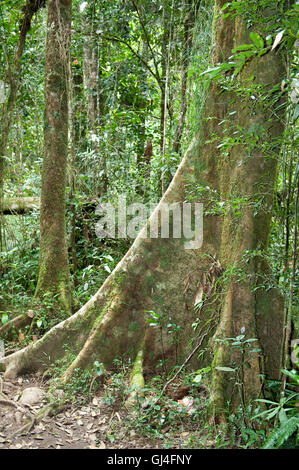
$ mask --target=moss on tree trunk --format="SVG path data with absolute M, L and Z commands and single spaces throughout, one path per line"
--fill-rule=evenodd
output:
M 65 198 L 66 176 L 68 145 L 68 96 L 70 31 L 71 25 L 71 0 L 50 0 L 48 4 L 47 36 L 46 49 L 46 82 L 45 86 L 46 100 L 44 136 L 44 156 L 42 172 L 41 200 L 40 211 L 40 259 L 39 276 L 35 295 L 41 297 L 47 292 L 57 296 L 61 307 L 69 314 L 71 313 L 71 294 L 65 222 Z

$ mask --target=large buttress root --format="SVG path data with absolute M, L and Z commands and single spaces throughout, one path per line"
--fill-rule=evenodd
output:
M 79 351 L 89 332 L 89 322 L 93 321 L 97 314 L 95 310 L 95 306 L 99 300 L 95 296 L 74 315 L 55 326 L 40 339 L 21 350 L 5 358 L 0 361 L 0 368 L 5 371 L 5 377 L 13 377 L 29 371 L 46 370 L 52 362 L 60 358 L 66 353 L 66 345 L 72 346 L 72 349 Z
M 138 344 L 145 333 L 146 324 L 145 317 L 145 310 L 159 311 L 163 315 L 170 317 L 179 325 L 184 325 L 184 338 L 190 338 L 192 330 L 191 325 L 196 316 L 193 310 L 193 304 L 200 278 L 208 259 L 202 263 L 202 269 L 198 265 L 199 258 L 195 255 L 199 250 L 185 249 L 184 239 L 153 239 L 145 238 L 146 227 L 141 232 L 128 252 L 92 299 L 74 315 L 55 326 L 44 337 L 20 351 L 2 360 L 7 375 L 16 375 L 28 370 L 46 369 L 49 365 L 69 351 L 77 356 L 64 375 L 62 380 L 68 380 L 76 369 L 86 367 L 97 359 L 109 366 L 115 357 L 125 354 L 133 358 L 137 355 Z M 197 152 L 197 146 L 193 143 L 183 160 L 171 185 L 151 217 L 156 218 L 162 203 L 180 202 L 184 196 L 184 188 L 186 181 L 190 182 L 190 164 Z M 161 338 L 157 336 L 151 345 L 151 352 L 154 357 L 162 357 Z M 182 338 L 179 355 L 183 359 L 189 344 Z M 165 355 L 174 349 L 174 344 L 170 344 L 166 337 L 163 346 Z M 212 234 L 205 238 L 212 241 L 206 246 L 211 253 L 215 251 Z

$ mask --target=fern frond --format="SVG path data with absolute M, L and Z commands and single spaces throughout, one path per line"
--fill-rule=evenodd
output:
M 279 448 L 285 442 L 295 433 L 295 431 L 299 429 L 299 417 L 294 416 L 282 423 L 279 428 L 275 428 L 264 444 L 263 449 Z

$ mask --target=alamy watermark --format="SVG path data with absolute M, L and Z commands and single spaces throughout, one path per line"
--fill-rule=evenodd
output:
M 117 207 L 108 202 L 99 204 L 96 208 L 96 215 L 100 217 L 99 221 L 96 224 L 95 231 L 98 238 L 130 238 L 135 239 L 138 235 L 143 238 L 169 238 L 184 239 L 184 249 L 197 249 L 202 246 L 203 238 L 203 203 L 184 203 L 174 202 L 170 204 L 162 203 L 158 205 L 152 203 L 148 205 L 138 202 L 127 204 L 127 199 L 126 195 L 119 195 Z

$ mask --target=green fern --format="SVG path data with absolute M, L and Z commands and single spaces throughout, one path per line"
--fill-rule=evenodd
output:
M 298 434 L 299 426 L 299 417 L 294 416 L 288 419 L 287 419 L 281 424 L 279 428 L 275 428 L 264 444 L 263 449 L 279 448 L 297 431 Z

